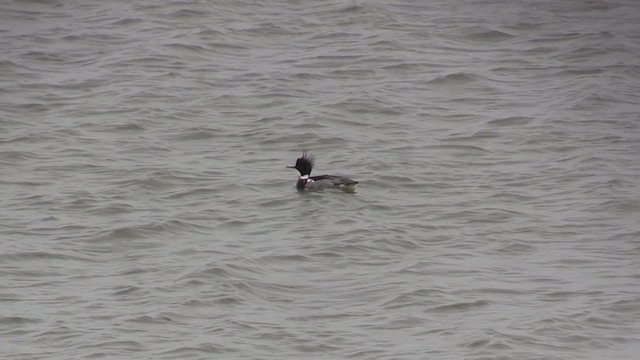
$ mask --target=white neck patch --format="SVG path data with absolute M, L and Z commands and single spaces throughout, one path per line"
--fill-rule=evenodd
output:
M 300 178 L 301 179 L 305 180 L 309 178 L 309 175 L 301 175 Z

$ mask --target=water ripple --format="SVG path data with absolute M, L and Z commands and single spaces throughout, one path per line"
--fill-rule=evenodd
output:
M 638 231 L 638 67 L 637 4 L 632 1 L 548 4 L 412 2 L 191 1 L 70 4 L 35 0 L 0 4 L 0 42 L 3 48 L 0 111 L 0 247 L 0 298 L 5 310 L 0 319 L 0 355 L 3 359 L 134 358 L 255 358 L 451 359 L 538 358 L 631 359 L 637 355 L 639 309 Z M 312 174 L 343 173 L 360 181 L 356 192 L 297 193 L 297 172 L 286 168 L 304 150 L 315 152 L 318 160 Z

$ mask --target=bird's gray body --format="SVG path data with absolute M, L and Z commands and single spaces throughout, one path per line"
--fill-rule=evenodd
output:
M 348 191 L 353 190 L 358 181 L 355 181 L 347 177 L 338 175 L 321 175 L 319 176 L 314 176 L 310 177 L 304 176 L 300 176 L 296 185 L 297 189 L 301 191 L 305 190 L 310 191 L 321 191 L 328 188 L 336 188 Z

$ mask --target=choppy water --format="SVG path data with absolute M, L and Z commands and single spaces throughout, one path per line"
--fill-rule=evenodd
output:
M 5 359 L 310 359 L 637 359 L 640 348 L 640 46 L 639 1 L 172 1 L 13 1 L 0 4 L 0 358 Z M 317 153 L 317 173 L 346 173 L 361 181 L 356 193 L 297 194 L 294 171 L 286 169 L 304 149 Z

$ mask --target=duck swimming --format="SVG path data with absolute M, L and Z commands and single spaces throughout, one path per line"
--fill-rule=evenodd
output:
M 314 156 L 305 152 L 303 152 L 302 156 L 297 159 L 295 165 L 285 166 L 288 168 L 293 168 L 298 170 L 300 174 L 296 184 L 297 191 L 320 191 L 329 188 L 335 188 L 347 191 L 353 191 L 355 186 L 359 182 L 344 176 L 336 175 L 327 175 L 309 176 L 315 163 Z

